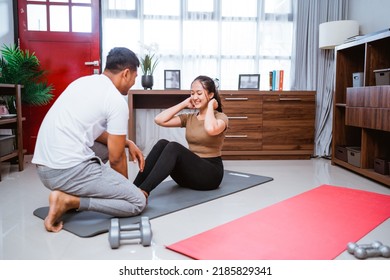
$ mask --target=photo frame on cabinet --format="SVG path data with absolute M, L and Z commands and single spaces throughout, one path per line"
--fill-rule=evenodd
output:
M 175 89 L 179 90 L 181 85 L 180 84 L 180 70 L 164 70 L 164 89 Z
M 260 81 L 260 74 L 239 74 L 239 78 L 238 89 L 241 90 L 257 90 L 259 89 Z

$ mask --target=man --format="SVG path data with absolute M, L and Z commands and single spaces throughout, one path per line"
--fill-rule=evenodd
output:
M 129 153 L 133 160 L 137 160 L 141 171 L 144 166 L 144 158 L 138 147 L 131 141 L 127 139 L 127 130 L 129 113 L 127 103 L 124 97 L 135 83 L 139 61 L 135 54 L 130 50 L 125 48 L 114 48 L 109 52 L 104 72 L 100 75 L 93 75 L 79 78 L 70 84 L 55 102 L 43 120 L 39 132 L 32 162 L 37 165 L 38 174 L 44 185 L 52 191 L 49 196 L 49 212 L 44 222 L 46 230 L 52 232 L 58 232 L 63 228 L 63 222 L 59 220 L 65 212 L 72 209 L 83 210 L 91 210 L 119 217 L 132 216 L 141 213 L 145 207 L 147 195 L 128 180 L 127 158 L 125 148 L 129 147 Z M 103 164 L 108 160 L 110 164 Z

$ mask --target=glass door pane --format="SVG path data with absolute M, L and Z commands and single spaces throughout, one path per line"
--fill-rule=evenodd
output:
M 30 31 L 47 31 L 47 20 L 46 5 L 27 4 L 27 25 L 28 25 L 27 29 Z
M 49 7 L 50 15 L 50 31 L 70 32 L 69 31 L 69 7 L 67 6 L 53 6 L 53 5 Z
M 72 6 L 72 31 L 75 32 L 92 32 L 92 28 L 91 7 L 76 6 Z

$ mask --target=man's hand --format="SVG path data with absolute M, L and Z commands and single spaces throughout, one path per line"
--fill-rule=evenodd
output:
M 135 164 L 138 160 L 138 164 L 140 171 L 141 172 L 142 172 L 144 168 L 145 162 L 144 156 L 141 151 L 138 147 L 134 142 L 130 140 L 126 140 L 126 143 L 127 147 L 128 147 L 130 160 L 132 160 Z

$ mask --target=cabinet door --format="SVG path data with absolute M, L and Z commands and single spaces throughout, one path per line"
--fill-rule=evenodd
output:
M 226 135 L 223 148 L 224 151 L 252 151 L 261 150 L 262 145 L 261 140 L 262 136 L 261 132 L 262 116 L 261 110 L 262 104 L 262 98 L 258 95 L 238 95 L 222 95 L 223 109 L 224 113 L 229 117 L 229 126 Z
M 347 96 L 346 111 L 345 124 L 348 125 L 371 129 L 387 131 L 390 132 L 390 86 L 372 86 L 374 87 L 369 87 L 347 88 Z
M 242 151 L 261 150 L 262 145 L 261 138 L 261 114 L 247 114 L 244 116 L 235 116 L 235 114 L 229 114 L 229 126 L 226 135 L 224 143 L 223 150 L 238 151 Z
M 301 95 L 291 96 L 293 95 L 281 96 L 263 96 L 263 150 L 307 150 L 313 152 L 314 146 L 314 132 L 315 110 L 315 95 Z

